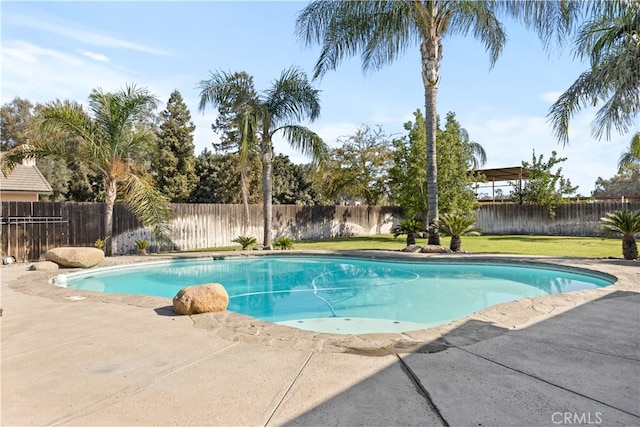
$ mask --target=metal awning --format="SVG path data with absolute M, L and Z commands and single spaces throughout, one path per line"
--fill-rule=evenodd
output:
M 506 181 L 512 181 L 525 179 L 525 180 L 529 178 L 529 170 L 521 166 L 516 167 L 511 167 L 488 169 L 483 169 L 475 170 L 474 173 L 485 175 L 487 182 Z

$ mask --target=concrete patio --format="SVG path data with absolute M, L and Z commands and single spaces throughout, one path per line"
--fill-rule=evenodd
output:
M 314 333 L 265 323 L 230 313 L 175 317 L 169 309 L 170 299 L 99 294 L 56 288 L 47 284 L 51 272 L 30 272 L 24 263 L 1 268 L 2 384 L 2 425 L 152 426 L 177 425 L 222 426 L 293 425 L 362 426 L 469 426 L 640 425 L 640 263 L 617 260 L 555 260 L 539 257 L 534 260 L 589 268 L 615 275 L 619 281 L 610 287 L 519 301 L 492 307 L 447 326 L 409 333 L 350 336 Z M 140 261 L 135 257 L 116 257 L 105 260 L 105 264 Z

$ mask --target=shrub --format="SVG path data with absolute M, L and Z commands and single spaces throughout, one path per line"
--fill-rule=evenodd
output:
M 273 244 L 275 248 L 278 248 L 284 250 L 292 249 L 293 247 L 293 240 L 290 238 L 285 236 L 281 236 L 275 240 Z
M 232 240 L 232 241 L 241 245 L 242 246 L 242 250 L 248 250 L 250 246 L 256 244 L 256 238 L 247 236 L 239 236 Z

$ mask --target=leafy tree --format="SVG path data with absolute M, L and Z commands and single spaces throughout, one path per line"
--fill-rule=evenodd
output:
M 312 164 L 302 165 L 292 163 L 289 157 L 285 155 L 279 154 L 274 158 L 273 165 L 274 176 L 273 177 L 273 203 L 278 204 L 314 205 L 319 203 L 319 197 L 314 178 L 316 174 Z
M 622 234 L 622 249 L 623 255 L 626 260 L 631 260 L 638 259 L 638 250 L 635 235 L 640 232 L 640 211 L 634 212 L 624 210 L 608 213 L 605 217 L 601 218 L 601 224 L 604 231 L 608 233 Z
M 553 151 L 548 161 L 544 162 L 544 155 L 536 156 L 534 149 L 531 163 L 523 161 L 522 165 L 528 172 L 528 178 L 525 184 L 515 183 L 511 183 L 513 188 L 511 198 L 516 202 L 522 204 L 534 204 L 544 206 L 548 209 L 551 216 L 555 216 L 555 207 L 562 202 L 564 197 L 575 193 L 578 187 L 573 187 L 569 179 L 565 179 L 562 174 L 562 168 L 558 168 L 554 173 L 553 168 L 567 159 L 565 158 L 557 158 L 557 151 Z
M 598 139 L 605 135 L 608 140 L 613 127 L 623 134 L 638 124 L 636 118 L 640 108 L 640 45 L 637 38 L 640 31 L 640 15 L 637 2 L 619 1 L 594 1 L 588 4 L 587 11 L 592 13 L 580 27 L 575 41 L 575 55 L 581 59 L 589 58 L 591 66 L 567 89 L 551 107 L 549 117 L 558 139 L 564 143 L 568 142 L 569 122 L 575 113 L 584 107 L 601 105 L 592 126 L 592 135 Z
M 233 74 L 221 72 L 211 73 L 211 78 L 200 82 L 201 95 L 200 108 L 203 112 L 208 104 L 214 107 L 233 105 L 238 115 L 238 127 L 240 134 L 240 157 L 259 146 L 262 167 L 263 211 L 264 234 L 263 245 L 270 250 L 272 242 L 272 223 L 273 161 L 274 155 L 273 138 L 276 133 L 280 133 L 290 145 L 315 159 L 321 160 L 325 158 L 327 149 L 321 138 L 309 129 L 296 123 L 305 119 L 314 120 L 318 117 L 320 112 L 319 91 L 312 87 L 307 78 L 306 74 L 298 68 L 292 67 L 282 72 L 279 78 L 273 82 L 269 89 L 258 95 L 254 95 L 253 87 L 248 85 L 238 85 Z
M 486 162 L 486 154 L 480 144 L 469 140 L 468 134 L 455 119 L 455 114 L 448 112 L 444 129 L 438 126 L 437 139 L 437 152 L 440 166 L 438 170 L 439 205 L 443 212 L 459 211 L 469 213 L 477 207 L 476 196 L 470 185 L 480 178 L 469 171 Z M 405 129 L 410 133 L 402 139 L 394 141 L 395 150 L 393 156 L 394 164 L 389 171 L 391 179 L 392 197 L 395 203 L 402 207 L 405 214 L 411 218 L 425 218 L 428 207 L 426 201 L 426 174 L 424 166 L 427 160 L 424 156 L 425 139 L 424 126 L 424 117 L 418 109 L 414 112 L 415 122 L 405 122 Z
M 95 88 L 89 96 L 89 112 L 85 111 L 78 103 L 67 101 L 57 101 L 46 104 L 40 113 L 39 134 L 44 135 L 53 132 L 63 132 L 69 137 L 52 139 L 38 138 L 29 145 L 18 146 L 7 152 L 2 159 L 3 172 L 8 172 L 24 158 L 40 158 L 49 156 L 63 159 L 68 162 L 78 162 L 103 175 L 105 182 L 105 201 L 106 205 L 105 230 L 112 235 L 113 209 L 118 193 L 145 225 L 153 227 L 157 238 L 167 238 L 170 209 L 164 196 L 153 187 L 144 171 L 137 166 L 136 160 L 144 157 L 148 133 L 136 129 L 137 121 L 148 106 L 155 103 L 155 98 L 145 89 L 128 86 L 115 93 L 107 93 Z
M 422 63 L 422 76 L 425 93 L 425 131 L 426 138 L 429 244 L 439 244 L 437 224 L 439 212 L 438 198 L 439 194 L 436 140 L 437 121 L 436 102 L 442 56 L 442 40 L 446 35 L 465 34 L 471 32 L 473 36 L 481 41 L 490 55 L 491 65 L 495 63 L 506 41 L 506 35 L 494 12 L 495 1 L 414 0 L 362 1 L 327 1 L 317 0 L 312 2 L 300 12 L 297 21 L 297 33 L 308 45 L 316 43 L 322 45 L 320 56 L 316 64 L 314 76 L 318 77 L 335 68 L 346 57 L 361 53 L 363 71 L 376 70 L 393 61 L 411 47 L 418 45 Z M 526 10 L 520 10 L 517 2 L 509 2 L 504 6 L 525 16 L 529 14 Z
M 41 200 L 60 201 L 99 201 L 102 186 L 94 184 L 102 181 L 102 176 L 91 176 L 84 166 L 74 161 L 70 162 L 57 158 L 46 157 L 37 159 L 37 167 L 53 188 L 53 196 L 42 196 Z M 4 105 L 0 109 L 2 150 L 5 151 L 37 140 L 41 143 L 49 144 L 57 139 L 67 138 L 62 132 L 49 132 L 45 134 L 37 134 L 38 121 L 37 117 L 45 106 L 41 104 L 32 105 L 28 100 L 15 98 L 12 102 Z
M 478 203 L 471 184 L 481 179 L 472 172 L 477 166 L 486 163 L 486 155 L 481 145 L 470 140 L 467 131 L 462 128 L 452 112 L 448 112 L 446 118 L 444 129 L 438 129 L 437 148 L 437 153 L 439 161 L 438 178 L 439 201 L 442 212 L 451 213 L 456 211 L 462 213 L 469 214 L 478 208 Z
M 242 201 L 240 177 L 240 166 L 239 155 L 235 153 L 215 154 L 206 148 L 196 159 L 195 171 L 199 181 L 190 198 L 190 202 L 197 203 L 236 204 Z M 259 172 L 248 175 L 247 180 L 249 203 L 260 203 L 261 185 L 259 171 L 259 158 L 253 154 L 248 161 L 251 166 L 249 170 Z
M 324 196 L 333 200 L 355 199 L 364 201 L 368 205 L 380 205 L 388 198 L 389 188 L 387 168 L 392 159 L 389 138 L 380 127 L 373 129 L 367 126 L 363 126 L 352 135 L 339 138 L 340 147 L 330 150 L 329 160 L 323 169 L 321 179 Z
M 606 180 L 600 177 L 596 181 L 594 190 L 592 194 L 594 196 L 617 196 L 640 195 L 640 165 L 631 165 L 622 170 L 622 171 L 613 177 Z
M 409 134 L 402 138 L 393 140 L 393 164 L 389 170 L 391 195 L 392 201 L 403 209 L 404 215 L 409 218 L 415 218 L 426 221 L 428 207 L 427 203 L 426 168 L 426 145 L 424 117 L 418 109 L 414 114 L 415 122 L 405 122 L 404 127 Z
M 195 171 L 196 159 L 194 153 L 193 133 L 195 129 L 190 113 L 179 91 L 175 90 L 171 94 L 165 109 L 162 113 L 158 136 L 156 140 L 157 150 L 152 169 L 156 177 L 158 189 L 174 203 L 186 202 L 197 184 L 197 177 Z
M 0 109 L 0 146 L 2 151 L 6 151 L 19 145 L 27 143 L 33 138 L 33 119 L 35 111 L 35 107 L 30 101 L 16 97 L 12 102 L 3 105 Z

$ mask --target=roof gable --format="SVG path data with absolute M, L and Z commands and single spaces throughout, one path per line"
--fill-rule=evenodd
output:
M 6 177 L 0 172 L 0 191 L 23 192 L 29 192 L 41 194 L 49 194 L 53 193 L 52 187 L 50 185 L 36 166 L 17 165 L 11 173 Z

